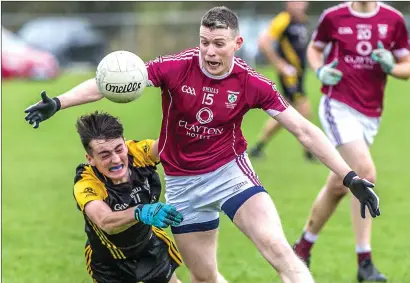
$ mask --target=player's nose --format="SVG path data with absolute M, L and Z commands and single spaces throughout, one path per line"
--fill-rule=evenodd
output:
M 209 45 L 206 51 L 207 56 L 212 57 L 216 55 L 215 51 L 215 47 L 211 44 L 212 45 Z
M 115 153 L 112 155 L 112 163 L 117 163 L 121 162 L 121 160 L 120 155 L 119 155 Z

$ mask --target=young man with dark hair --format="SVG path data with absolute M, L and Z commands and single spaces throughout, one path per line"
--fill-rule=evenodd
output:
M 363 207 L 368 206 L 373 217 L 379 215 L 378 198 L 371 189 L 373 185 L 357 176 L 340 156 L 323 133 L 290 106 L 278 91 L 274 83 L 252 69 L 242 60 L 233 56 L 243 43 L 236 14 L 226 7 L 214 7 L 203 16 L 199 30 L 199 47 L 187 50 L 176 55 L 162 56 L 147 63 L 148 85 L 161 88 L 163 113 L 162 126 L 158 145 L 161 162 L 164 168 L 166 185 L 165 196 L 168 203 L 174 205 L 184 217 L 181 225 L 171 228 L 184 261 L 189 270 L 192 283 L 208 283 L 223 282 L 223 278 L 219 275 L 216 258 L 219 215 L 222 210 L 233 222 L 254 244 L 265 258 L 278 273 L 283 282 L 310 283 L 314 280 L 307 268 L 293 251 L 286 238 L 275 206 L 253 169 L 246 152 L 246 142 L 242 134 L 241 125 L 245 113 L 254 108 L 260 108 L 290 131 L 300 142 L 340 177 L 344 179 L 344 183 L 360 201 Z M 37 128 L 39 123 L 49 118 L 59 109 L 103 99 L 97 88 L 95 80 L 91 79 L 64 94 L 52 99 L 43 94 L 43 100 L 27 109 L 26 120 Z
M 81 141 L 86 152 L 87 164 L 81 164 L 77 167 L 74 185 L 74 194 L 78 207 L 84 215 L 87 238 L 85 249 L 86 264 L 88 272 L 95 282 L 104 283 L 133 283 L 141 281 L 147 283 L 179 283 L 174 271 L 182 261 L 179 253 L 169 237 L 161 228 L 179 225 L 183 218 L 174 206 L 157 202 L 161 192 L 161 183 L 155 167 L 158 160 L 157 141 L 149 140 L 138 141 L 130 140 L 125 141 L 123 135 L 123 127 L 120 120 L 106 113 L 96 112 L 79 118 L 76 125 Z

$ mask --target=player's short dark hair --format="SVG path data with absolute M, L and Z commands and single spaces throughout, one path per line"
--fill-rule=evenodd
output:
M 211 30 L 218 29 L 227 29 L 229 28 L 236 33 L 239 34 L 239 24 L 238 17 L 233 11 L 228 8 L 224 6 L 218 6 L 220 7 L 215 7 L 209 10 L 202 18 L 201 22 L 201 26 L 207 27 Z
M 95 139 L 108 140 L 123 137 L 123 126 L 119 118 L 113 116 L 107 113 L 95 111 L 94 113 L 89 114 L 79 117 L 76 123 L 76 128 L 79 135 L 84 148 L 88 154 L 92 155 L 92 150 L 90 146 L 90 142 Z

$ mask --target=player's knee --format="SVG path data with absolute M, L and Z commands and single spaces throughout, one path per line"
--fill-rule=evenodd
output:
M 341 198 L 348 194 L 349 190 L 348 188 L 343 185 L 343 180 L 335 175 L 333 174 L 332 173 L 328 180 L 328 182 L 326 186 L 326 190 L 335 197 L 337 198 Z
M 217 283 L 218 281 L 218 274 L 217 270 L 214 269 L 209 267 L 202 268 L 202 266 L 201 265 L 201 270 L 191 270 L 191 281 L 194 283 Z
M 360 167 L 357 173 L 360 177 L 365 179 L 372 183 L 375 183 L 376 181 L 376 171 L 374 167 L 375 166 L 363 166 L 361 169 Z

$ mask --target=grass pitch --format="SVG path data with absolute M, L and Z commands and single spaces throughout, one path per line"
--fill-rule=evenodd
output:
M 62 111 L 35 130 L 24 121 L 24 109 L 38 100 L 40 91 L 45 88 L 50 96 L 56 96 L 93 75 L 65 75 L 52 82 L 34 82 L 18 81 L 2 82 L 2 238 L 2 278 L 5 283 L 72 283 L 91 282 L 85 268 L 83 252 L 85 237 L 83 219 L 76 206 L 72 191 L 74 172 L 77 165 L 86 159 L 74 126 L 77 116 L 99 109 L 107 111 L 120 117 L 124 124 L 126 138 L 139 139 L 150 138 L 155 139 L 158 135 L 161 121 L 160 96 L 158 89 L 147 89 L 143 97 L 132 103 L 123 105 L 102 101 Z M 379 269 L 389 277 L 389 282 L 402 283 L 410 282 L 409 206 L 410 188 L 409 144 L 410 132 L 408 113 L 410 103 L 409 82 L 389 79 L 385 103 L 386 109 L 378 136 L 372 149 L 373 157 L 378 169 L 377 190 L 380 196 L 382 216 L 374 221 L 373 238 L 373 258 Z M 293 136 L 285 131 L 281 131 L 266 148 L 267 159 L 253 161 L 253 166 L 278 208 L 286 235 L 291 243 L 298 238 L 313 201 L 327 176 L 328 170 L 322 165 L 311 164 L 304 161 L 301 148 Z M 351 226 L 349 201 L 345 199 L 321 234 L 313 250 L 312 271 L 318 283 L 355 282 L 356 265 L 355 244 Z M 244 283 L 253 282 L 279 282 L 277 275 L 247 238 L 239 232 L 226 216 L 221 215 L 218 254 L 219 268 L 230 282 Z M 243 132 L 250 145 L 254 144 L 256 137 L 268 116 L 263 111 L 251 110 L 243 121 Z M 315 114 L 314 123 L 318 124 L 317 111 L 320 94 L 318 80 L 310 72 L 306 86 Z M 183 282 L 189 282 L 189 274 L 183 266 L 177 273 Z M 269 77 L 274 78 L 270 70 L 264 69 L 264 73 Z M 161 176 L 163 171 L 159 165 Z

